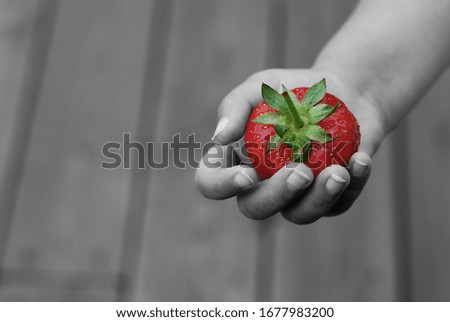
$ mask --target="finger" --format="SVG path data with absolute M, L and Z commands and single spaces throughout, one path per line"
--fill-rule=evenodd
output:
M 237 162 L 231 161 L 233 151 L 224 146 L 219 149 L 213 146 L 202 159 L 196 171 L 195 182 L 197 189 L 206 197 L 212 199 L 225 199 L 233 196 L 256 183 L 259 179 L 254 169 L 250 167 L 241 165 L 236 165 L 229 167 L 225 167 L 230 164 L 237 164 Z
M 264 219 L 274 215 L 293 201 L 309 186 L 313 179 L 313 175 L 310 169 L 303 164 L 291 163 L 274 174 L 270 179 L 262 181 L 241 193 L 237 197 L 238 206 L 243 214 L 252 219 Z
M 332 216 L 341 214 L 349 209 L 360 194 L 369 178 L 372 166 L 372 161 L 371 157 L 367 154 L 362 152 L 357 152 L 351 157 L 349 164 L 349 170 L 351 178 L 350 183 L 337 202 L 336 202 L 327 215 Z
M 233 90 L 224 98 L 218 109 L 218 123 L 215 131 L 212 140 L 223 145 L 238 140 L 243 136 L 249 116 L 253 107 L 262 102 L 261 86 L 263 81 L 273 86 L 273 80 L 267 79 L 261 74 L 257 77 L 251 77 Z M 270 78 L 270 74 L 267 74 L 267 78 Z
M 318 175 L 308 191 L 305 192 L 299 200 L 282 211 L 282 215 L 288 220 L 297 224 L 307 224 L 315 221 L 327 213 L 338 199 L 350 182 L 350 175 L 346 169 L 338 165 L 332 165 L 324 170 Z

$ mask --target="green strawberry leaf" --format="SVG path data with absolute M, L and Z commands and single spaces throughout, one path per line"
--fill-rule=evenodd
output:
M 328 142 L 332 140 L 331 136 L 321 127 L 317 125 L 310 125 L 307 129 L 305 133 L 305 136 L 311 140 L 316 141 L 322 144 Z
M 294 151 L 301 149 L 302 148 L 298 145 L 296 143 L 295 137 L 290 135 L 287 135 L 284 143 L 290 148 Z
M 265 102 L 272 108 L 278 111 L 282 111 L 286 109 L 286 103 L 282 96 L 275 90 L 268 85 L 264 83 L 262 85 L 262 96 Z
M 307 143 L 303 148 L 304 149 L 299 149 L 293 152 L 292 156 L 293 162 L 299 162 L 304 163 L 308 161 L 311 150 L 312 145 L 311 143 Z
M 284 125 L 286 125 L 286 121 L 282 114 L 273 112 L 267 112 L 252 120 L 252 122 L 254 122 L 264 124 Z
M 313 106 L 323 99 L 326 93 L 326 81 L 324 77 L 322 80 L 315 84 L 310 87 L 307 91 L 302 101 L 302 104 L 312 107 Z
M 304 147 L 303 152 L 301 156 L 300 162 L 304 163 L 308 161 L 312 146 L 312 145 L 313 144 L 309 143 Z
M 305 124 L 302 120 L 299 115 L 299 111 L 301 111 L 302 107 L 295 94 L 284 86 L 285 85 L 282 85 L 284 93 L 283 92 L 283 97 L 286 103 L 293 120 L 297 127 L 300 128 Z
M 289 148 L 294 149 L 298 148 L 298 147 L 295 143 L 295 136 L 288 132 L 285 136 L 284 138 L 284 142 Z
M 311 140 L 305 136 L 297 136 L 295 140 L 296 145 L 302 148 L 308 144 L 309 144 Z
M 301 109 L 301 104 L 298 99 L 296 95 L 290 90 L 283 85 L 282 86 L 283 92 L 282 96 L 287 104 L 287 102 L 290 102 L 297 110 Z M 289 103 L 288 104 L 289 106 Z
M 298 149 L 293 151 L 292 158 L 294 161 L 295 162 L 304 162 L 302 158 L 302 157 L 304 153 L 303 152 L 307 146 L 311 144 L 311 140 L 309 139 L 305 136 L 298 136 L 297 138 L 296 136 L 295 143 L 297 147 L 298 145 Z
M 266 153 L 269 153 L 270 151 L 275 149 L 281 145 L 284 141 L 285 140 L 276 134 L 270 138 L 268 145 L 266 149 Z
M 284 134 L 288 131 L 289 127 L 284 125 L 274 125 L 274 128 L 279 137 L 284 137 Z
M 337 109 L 340 104 L 339 102 L 335 107 L 325 104 L 319 104 L 314 106 L 310 108 L 309 113 L 309 119 L 310 123 L 315 124 L 319 122 L 324 119 L 330 115 Z

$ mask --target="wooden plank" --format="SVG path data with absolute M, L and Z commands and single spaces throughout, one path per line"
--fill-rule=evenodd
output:
M 0 64 L 0 94 L 2 98 L 2 105 L 0 121 L 0 159 L 2 178 L 5 176 L 6 169 L 3 165 L 7 162 L 6 159 L 9 153 L 14 125 L 15 113 L 19 104 L 20 93 L 22 88 L 23 78 L 29 57 L 29 52 L 33 29 L 35 29 L 34 23 L 38 18 L 38 6 L 39 0 L 27 1 L 0 2 L 0 28 L 2 31 L 0 38 L 1 45 Z
M 306 226 L 296 226 L 279 219 L 276 225 L 276 248 L 272 258 L 275 264 L 273 301 L 363 301 L 380 300 L 387 301 L 394 300 L 396 293 L 394 279 L 395 271 L 393 255 L 392 207 L 389 169 L 391 168 L 389 140 L 375 157 L 374 167 L 371 179 L 361 196 L 349 212 L 336 218 L 324 218 L 314 224 Z M 342 1 L 338 2 L 324 0 L 311 2 L 289 1 L 288 47 L 286 65 L 290 67 L 307 67 L 311 65 L 318 52 L 351 12 L 355 1 Z
M 391 149 L 392 163 L 390 174 L 391 178 L 392 200 L 393 214 L 392 218 L 393 222 L 394 243 L 393 247 L 395 262 L 395 271 L 396 299 L 399 301 L 411 301 L 413 296 L 412 291 L 412 265 L 411 248 L 412 244 L 411 235 L 411 218 L 410 213 L 411 209 L 410 178 L 409 150 L 408 143 L 409 143 L 408 134 L 409 123 L 408 119 L 404 119 L 391 135 L 392 139 Z
M 0 295 L 0 301 L 114 301 L 116 297 L 114 292 L 117 279 L 117 275 L 100 272 L 94 272 L 52 271 L 24 268 L 26 269 L 3 270 L 2 274 L 3 280 Z
M 22 184 L 4 266 L 10 271 L 22 272 L 26 269 L 39 271 L 64 272 L 70 281 L 71 274 L 97 273 L 112 274 L 117 282 L 120 275 L 120 250 L 123 240 L 123 228 L 130 184 L 130 172 L 122 169 L 112 171 L 101 169 L 101 146 L 108 141 L 121 141 L 123 132 L 133 132 L 137 124 L 141 97 L 150 7 L 151 3 L 145 0 L 123 1 L 61 1 L 55 33 L 40 97 Z M 76 293 L 91 292 L 95 285 L 82 284 L 87 288 Z M 112 299 L 117 291 L 113 287 L 104 299 Z M 56 288 L 55 292 L 67 292 Z M 19 290 L 18 286 L 8 286 Z
M 145 69 L 145 78 L 143 82 L 143 93 L 136 136 L 136 141 L 143 143 L 155 136 L 158 115 L 161 111 L 159 107 L 161 102 L 164 76 L 167 63 L 167 50 L 169 38 L 173 5 L 172 1 L 153 1 L 151 23 L 149 27 L 147 54 Z M 148 192 L 151 172 L 134 166 L 132 174 L 124 236 L 121 258 L 121 271 L 124 276 L 128 277 L 118 285 L 118 300 L 129 300 L 132 296 L 135 284 L 139 282 L 135 278 L 138 268 L 139 257 L 141 252 L 142 238 L 145 220 L 146 200 Z
M 217 202 L 203 199 L 193 186 L 194 169 L 178 169 L 172 166 L 167 169 L 153 172 L 147 201 L 147 216 L 140 269 L 134 300 L 149 301 L 202 301 L 251 300 L 255 298 L 256 242 L 257 223 L 244 218 L 239 212 L 234 200 Z M 168 54 L 167 73 L 164 78 L 164 95 L 157 121 L 157 135 L 153 139 L 158 143 L 169 140 L 179 131 L 184 141 L 189 133 L 196 133 L 196 139 L 205 142 L 209 140 L 216 123 L 216 109 L 224 95 L 253 72 L 263 69 L 265 61 L 266 38 L 265 19 L 267 15 L 267 1 L 213 1 L 201 0 L 175 1 L 173 24 Z M 160 158 L 160 151 L 155 158 Z
M 0 2 L 0 95 L 2 99 L 2 106 L 0 120 L 0 267 L 5 255 L 5 246 L 8 239 L 17 194 L 22 176 L 23 162 L 26 153 L 35 113 L 35 101 L 40 89 L 40 85 L 47 56 L 55 15 L 55 1 L 17 1 L 15 2 Z
M 23 1 L 6 2 L 4 1 L 0 3 L 0 28 L 2 31 L 0 35 L 0 95 L 2 98 L 2 107 L 0 110 L 0 163 L 2 166 L 0 168 L 2 178 L 6 175 L 5 164 L 11 148 L 15 117 L 19 102 L 25 72 L 30 55 L 29 54 L 33 30 L 37 27 L 33 24 L 38 21 L 38 6 L 39 0 L 30 1 L 22 0 Z
M 448 171 L 448 161 L 450 157 L 450 131 L 448 124 L 450 117 L 450 110 L 448 104 L 448 93 L 450 86 L 450 73 L 448 69 L 410 116 L 408 149 L 410 184 L 408 188 L 411 195 L 410 213 L 405 214 L 411 217 L 412 255 L 412 261 L 413 301 L 450 301 L 450 259 L 448 255 L 450 243 L 450 197 L 450 175 Z

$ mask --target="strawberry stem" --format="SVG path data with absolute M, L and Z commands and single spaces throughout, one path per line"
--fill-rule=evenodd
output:
M 295 103 L 292 100 L 288 93 L 284 93 L 283 96 L 286 102 L 293 119 L 296 126 L 299 128 L 303 127 L 304 124 L 297 111 L 295 107 Z

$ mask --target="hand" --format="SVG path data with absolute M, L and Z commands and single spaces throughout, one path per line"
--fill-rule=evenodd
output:
M 322 70 L 290 70 L 274 69 L 260 72 L 253 75 L 227 95 L 222 102 L 218 111 L 219 121 L 213 140 L 219 144 L 205 155 L 196 173 L 196 185 L 205 197 L 213 199 L 225 199 L 236 195 L 239 208 L 247 217 L 254 219 L 265 219 L 279 212 L 288 220 L 297 224 L 312 223 L 321 217 L 340 214 L 348 210 L 359 195 L 368 179 L 372 165 L 371 157 L 380 144 L 385 134 L 386 118 L 382 110 L 369 95 L 334 72 Z M 320 173 L 314 180 L 311 170 L 303 164 L 295 163 L 288 164 L 269 179 L 261 181 L 252 167 L 246 164 L 245 158 L 233 142 L 242 138 L 251 109 L 262 101 L 260 89 L 263 82 L 277 89 L 283 84 L 288 88 L 307 86 L 315 83 L 323 77 L 327 79 L 328 87 L 327 91 L 342 99 L 358 120 L 361 132 L 361 143 L 358 152 L 353 155 L 347 168 L 337 165 L 332 165 Z M 221 165 L 213 167 L 212 164 L 216 162 Z M 215 153 L 213 162 L 210 155 Z

